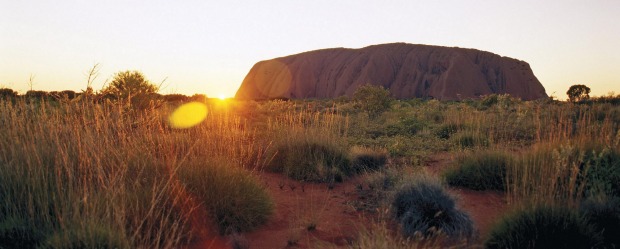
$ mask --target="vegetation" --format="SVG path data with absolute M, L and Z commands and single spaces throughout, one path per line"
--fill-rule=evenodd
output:
M 393 212 L 395 217 L 400 223 L 403 233 L 407 236 L 421 235 L 428 236 L 438 232 L 454 237 L 464 236 L 469 237 L 474 234 L 473 224 L 468 215 L 456 208 L 454 199 L 449 195 L 445 191 L 438 181 L 424 177 L 420 177 L 409 181 L 396 192 L 392 205 Z
M 546 236 L 554 248 L 564 245 L 554 240 L 569 233 L 552 233 L 556 226 L 580 226 L 585 229 L 568 230 L 571 238 L 583 238 L 588 244 L 611 248 L 618 247 L 617 230 L 620 171 L 620 108 L 617 96 L 594 97 L 570 103 L 551 100 L 523 101 L 504 95 L 490 95 L 478 100 L 451 102 L 418 99 L 392 100 L 388 91 L 379 87 L 364 86 L 353 99 L 322 100 L 218 101 L 199 94 L 190 97 L 180 94 L 158 95 L 153 84 L 129 71 L 116 77 L 136 81 L 121 81 L 100 92 L 89 90 L 81 93 L 30 91 L 21 96 L 10 89 L 0 89 L 0 172 L 0 248 L 116 247 L 121 248 L 176 248 L 185 246 L 204 230 L 235 236 L 256 229 L 269 220 L 275 205 L 266 187 L 277 183 L 263 182 L 263 171 L 280 172 L 299 182 L 296 194 L 309 182 L 326 182 L 329 188 L 360 174 L 353 205 L 358 210 L 380 216 L 388 209 L 393 213 L 373 226 L 372 233 L 362 231 L 352 244 L 358 248 L 431 246 L 439 248 L 455 244 L 439 242 L 474 233 L 471 221 L 437 180 L 421 177 L 437 155 L 456 161 L 441 175 L 451 187 L 504 191 L 510 208 L 516 210 L 496 227 L 486 245 L 501 247 L 528 240 L 518 236 L 542 236 L 529 233 L 539 226 L 550 231 Z M 168 122 L 170 113 L 190 100 L 207 107 L 206 119 L 194 126 L 179 130 Z M 395 223 L 400 227 L 395 231 L 389 224 Z
M 388 90 L 381 86 L 377 86 L 368 84 L 358 88 L 353 95 L 353 99 L 357 104 L 361 110 L 365 111 L 371 119 L 373 119 L 386 110 L 389 109 L 391 100 L 390 93 Z
M 115 74 L 112 80 L 109 84 L 103 91 L 104 92 L 121 98 L 125 98 L 131 96 L 135 96 L 143 94 L 149 94 L 158 92 L 158 87 L 147 80 L 141 72 L 137 71 L 122 71 Z
M 566 207 L 552 206 L 537 206 L 518 211 L 505 217 L 494 227 L 485 243 L 485 248 L 595 248 L 601 244 L 601 238 L 592 225 L 588 224 L 587 220 L 580 216 L 579 213 Z
M 506 189 L 506 173 L 508 165 L 510 162 L 510 157 L 507 153 L 499 151 L 483 151 L 474 153 L 461 157 L 456 161 L 456 165 L 450 168 L 444 172 L 444 177 L 449 185 L 463 187 L 475 190 L 498 190 L 502 191 Z
M 569 89 L 566 94 L 568 95 L 569 99 L 569 101 L 574 102 L 578 102 L 586 100 L 590 99 L 589 98 L 590 88 L 584 85 L 577 84 L 579 85 L 572 85 Z

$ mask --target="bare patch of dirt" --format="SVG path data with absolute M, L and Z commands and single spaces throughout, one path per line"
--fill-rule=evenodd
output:
M 253 249 L 304 248 L 314 248 L 315 244 L 345 246 L 352 242 L 357 233 L 360 224 L 367 223 L 364 213 L 357 211 L 348 203 L 357 198 L 356 188 L 360 180 L 356 178 L 350 179 L 342 183 L 337 183 L 332 186 L 326 183 L 305 183 L 293 180 L 280 174 L 268 173 L 260 173 L 260 177 L 266 186 L 276 204 L 273 216 L 268 223 L 258 230 L 244 235 Z

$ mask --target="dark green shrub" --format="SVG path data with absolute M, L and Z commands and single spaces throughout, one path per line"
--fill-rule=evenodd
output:
M 498 103 L 499 101 L 499 96 L 496 94 L 491 94 L 483 97 L 483 98 L 480 102 L 482 109 L 485 109 L 490 107 Z
M 138 71 L 127 71 L 122 71 L 115 74 L 112 80 L 106 88 L 102 92 L 107 94 L 111 94 L 116 96 L 120 98 L 126 98 L 131 96 L 135 96 L 141 94 L 145 94 L 156 93 L 160 88 L 148 81 L 142 73 Z
M 167 94 L 163 96 L 164 101 L 169 102 L 185 102 L 189 101 L 189 97 L 185 95 L 181 94 Z
M 353 98 L 359 108 L 364 111 L 368 114 L 369 118 L 373 119 L 377 118 L 380 114 L 389 109 L 392 100 L 390 92 L 382 86 L 379 86 L 367 84 L 359 87 L 354 93 Z
M 353 171 L 357 173 L 364 171 L 373 171 L 381 169 L 387 162 L 388 156 L 386 150 L 381 150 L 359 147 L 355 147 L 351 149 L 351 166 Z
M 620 198 L 616 197 L 611 198 L 597 199 L 589 199 L 582 203 L 580 210 L 581 212 L 590 224 L 594 225 L 595 229 L 601 234 L 603 241 L 602 247 L 607 248 L 620 248 Z
M 509 164 L 510 158 L 506 153 L 497 151 L 486 151 L 482 152 L 477 152 L 464 157 L 459 158 L 456 163 L 457 165 L 447 170 L 444 174 L 446 181 L 449 185 L 463 187 L 475 190 L 505 190 L 506 186 L 505 182 L 507 166 Z
M 11 216 L 9 217 L 5 217 L 0 220 L 0 248 L 35 248 L 39 244 L 40 244 L 45 237 L 45 232 L 37 228 L 31 224 L 26 220 Z
M 43 244 L 37 248 L 43 249 L 54 249 L 58 248 L 67 249 L 84 249 L 88 248 L 99 249 L 116 248 L 120 249 L 127 248 L 132 248 L 128 240 L 125 235 L 119 232 L 119 230 L 108 227 L 102 224 L 94 224 L 87 227 L 68 228 L 57 232 L 48 237 Z
M 0 88 L 0 98 L 13 98 L 17 97 L 18 93 L 13 90 L 8 88 Z
M 485 248 L 593 248 L 601 244 L 601 238 L 592 225 L 588 224 L 586 219 L 579 215 L 577 211 L 564 207 L 537 206 L 521 210 L 506 216 L 497 224 L 492 229 L 488 239 L 485 243 Z
M 25 97 L 31 99 L 45 99 L 49 97 L 49 93 L 45 91 L 42 91 L 30 90 L 26 92 Z
M 620 197 L 620 154 L 618 151 L 608 148 L 586 148 L 582 159 L 579 163 L 580 168 L 587 173 L 586 188 L 587 193 L 594 195 L 601 193 L 612 196 Z
M 400 225 L 405 236 L 413 236 L 417 234 L 421 234 L 426 236 L 432 235 L 434 230 L 438 230 L 442 233 L 452 237 L 464 236 L 468 237 L 472 235 L 474 231 L 472 222 L 468 215 L 455 207 L 455 202 L 451 196 L 447 194 L 441 185 L 437 181 L 426 178 L 413 179 L 413 180 L 402 187 L 396 192 L 392 205 L 393 212 Z
M 458 146 L 461 148 L 470 148 L 478 146 L 483 147 L 489 146 L 489 142 L 487 137 L 481 134 L 475 134 L 471 132 L 466 132 L 464 133 L 457 133 L 453 138 Z
M 179 175 L 182 182 L 186 185 L 188 189 L 207 210 L 207 212 L 215 222 L 222 234 L 252 231 L 257 227 L 265 223 L 273 212 L 273 201 L 265 189 L 254 177 L 251 173 L 237 166 L 231 164 L 226 160 L 222 159 L 204 163 L 190 162 L 185 166 L 179 167 Z
M 424 128 L 425 124 L 423 123 L 419 120 L 413 117 L 409 117 L 401 120 L 402 129 L 402 133 L 403 135 L 412 136 L 416 134 Z
M 267 168 L 275 172 L 281 172 L 294 179 L 299 180 L 324 182 L 335 181 L 341 181 L 345 176 L 349 176 L 354 173 L 351 167 L 346 153 L 339 147 L 331 144 L 304 140 L 298 141 L 276 145 L 273 158 L 269 163 Z
M 442 125 L 435 131 L 435 135 L 439 138 L 444 139 L 448 139 L 460 129 L 460 126 L 456 124 L 450 123 Z

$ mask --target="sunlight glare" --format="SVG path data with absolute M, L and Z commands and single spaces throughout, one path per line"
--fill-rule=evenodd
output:
M 227 98 L 224 94 L 220 94 L 218 98 L 221 100 L 226 100 Z
M 198 102 L 189 102 L 191 103 L 184 104 L 180 106 L 171 114 L 169 118 L 169 122 L 172 127 L 181 129 L 193 127 L 201 122 L 206 118 L 207 114 L 207 107 L 205 104 Z

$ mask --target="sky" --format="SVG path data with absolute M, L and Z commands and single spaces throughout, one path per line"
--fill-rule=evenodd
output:
M 495 0 L 441 0 L 429 1 L 407 0 L 378 1 L 362 0 L 314 0 L 310 1 L 276 0 L 237 1 L 185 0 L 170 1 L 158 0 L 145 1 L 125 0 L 89 1 L 84 0 L 0 0 L 0 88 L 7 87 L 25 94 L 32 76 L 32 89 L 48 91 L 71 90 L 80 91 L 86 88 L 86 72 L 99 63 L 99 75 L 92 85 L 95 90 L 101 89 L 118 71 L 139 70 L 152 82 L 158 85 L 163 82 L 160 93 L 203 94 L 212 97 L 233 96 L 249 70 L 258 61 L 319 49 L 336 47 L 359 48 L 376 44 L 399 42 L 479 49 L 528 62 L 549 95 L 566 100 L 566 92 L 572 84 L 585 84 L 592 89 L 591 96 L 600 96 L 613 92 L 620 93 L 620 1 L 616 0 L 544 0 L 499 1 Z

